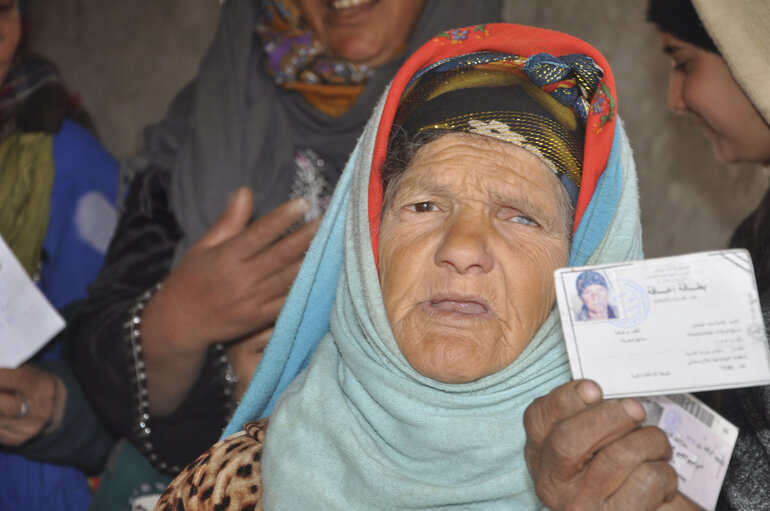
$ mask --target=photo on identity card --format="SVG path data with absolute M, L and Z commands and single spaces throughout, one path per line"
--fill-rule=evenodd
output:
M 611 320 L 620 318 L 620 312 L 618 303 L 617 286 L 613 279 L 609 278 L 605 271 L 588 269 L 584 271 L 572 273 L 565 280 L 566 288 L 572 290 L 569 294 L 569 301 L 571 305 L 571 311 L 575 322 L 590 322 Z

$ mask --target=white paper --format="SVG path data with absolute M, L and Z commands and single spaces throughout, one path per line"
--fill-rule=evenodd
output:
M 556 270 L 555 274 L 558 305 L 573 378 L 589 378 L 599 382 L 606 398 L 630 396 L 675 394 L 705 390 L 770 384 L 770 356 L 750 257 L 745 250 L 726 250 L 633 262 Z M 586 271 L 597 272 L 606 283 L 608 298 L 606 302 L 614 317 L 607 319 L 588 319 L 580 312 L 587 295 L 584 288 L 582 300 L 577 294 L 576 281 Z
M 15 368 L 32 356 L 65 326 L 64 320 L 52 306 L 29 277 L 4 240 L 0 236 L 0 367 Z
M 738 434 L 738 429 L 707 406 L 689 394 L 639 398 L 647 413 L 645 425 L 656 425 L 668 434 L 673 453 L 670 463 L 676 470 L 679 480 L 679 491 L 705 510 L 714 510 Z

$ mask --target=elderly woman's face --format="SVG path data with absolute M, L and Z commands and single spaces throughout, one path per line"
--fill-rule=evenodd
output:
M 591 284 L 584 288 L 580 296 L 588 311 L 595 314 L 606 314 L 608 305 L 608 297 L 609 291 L 605 286 L 598 284 Z
M 385 64 L 400 54 L 404 49 L 418 21 L 427 0 L 297 0 L 297 4 L 310 28 L 323 46 L 332 53 L 353 63 L 376 67 Z
M 421 148 L 405 172 L 383 216 L 379 244 L 380 279 L 387 315 L 400 350 L 417 371 L 440 382 L 467 383 L 502 370 L 518 357 L 548 315 L 554 302 L 553 270 L 567 263 L 569 245 L 566 207 L 560 182 L 538 157 L 512 144 L 475 135 L 447 134 Z

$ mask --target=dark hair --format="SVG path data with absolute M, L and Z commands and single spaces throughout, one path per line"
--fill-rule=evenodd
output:
M 659 30 L 669 33 L 677 38 L 714 53 L 720 54 L 718 49 L 708 33 L 691 1 L 692 0 L 649 0 L 647 12 L 647 20 L 657 26 Z

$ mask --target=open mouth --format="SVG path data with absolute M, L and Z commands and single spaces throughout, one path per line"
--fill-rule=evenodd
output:
M 425 302 L 423 305 L 433 311 L 470 316 L 484 316 L 490 313 L 489 307 L 483 299 L 471 298 L 473 299 L 441 299 Z
M 330 10 L 335 13 L 340 14 L 348 13 L 349 12 L 378 3 L 381 0 L 331 0 L 327 5 Z

